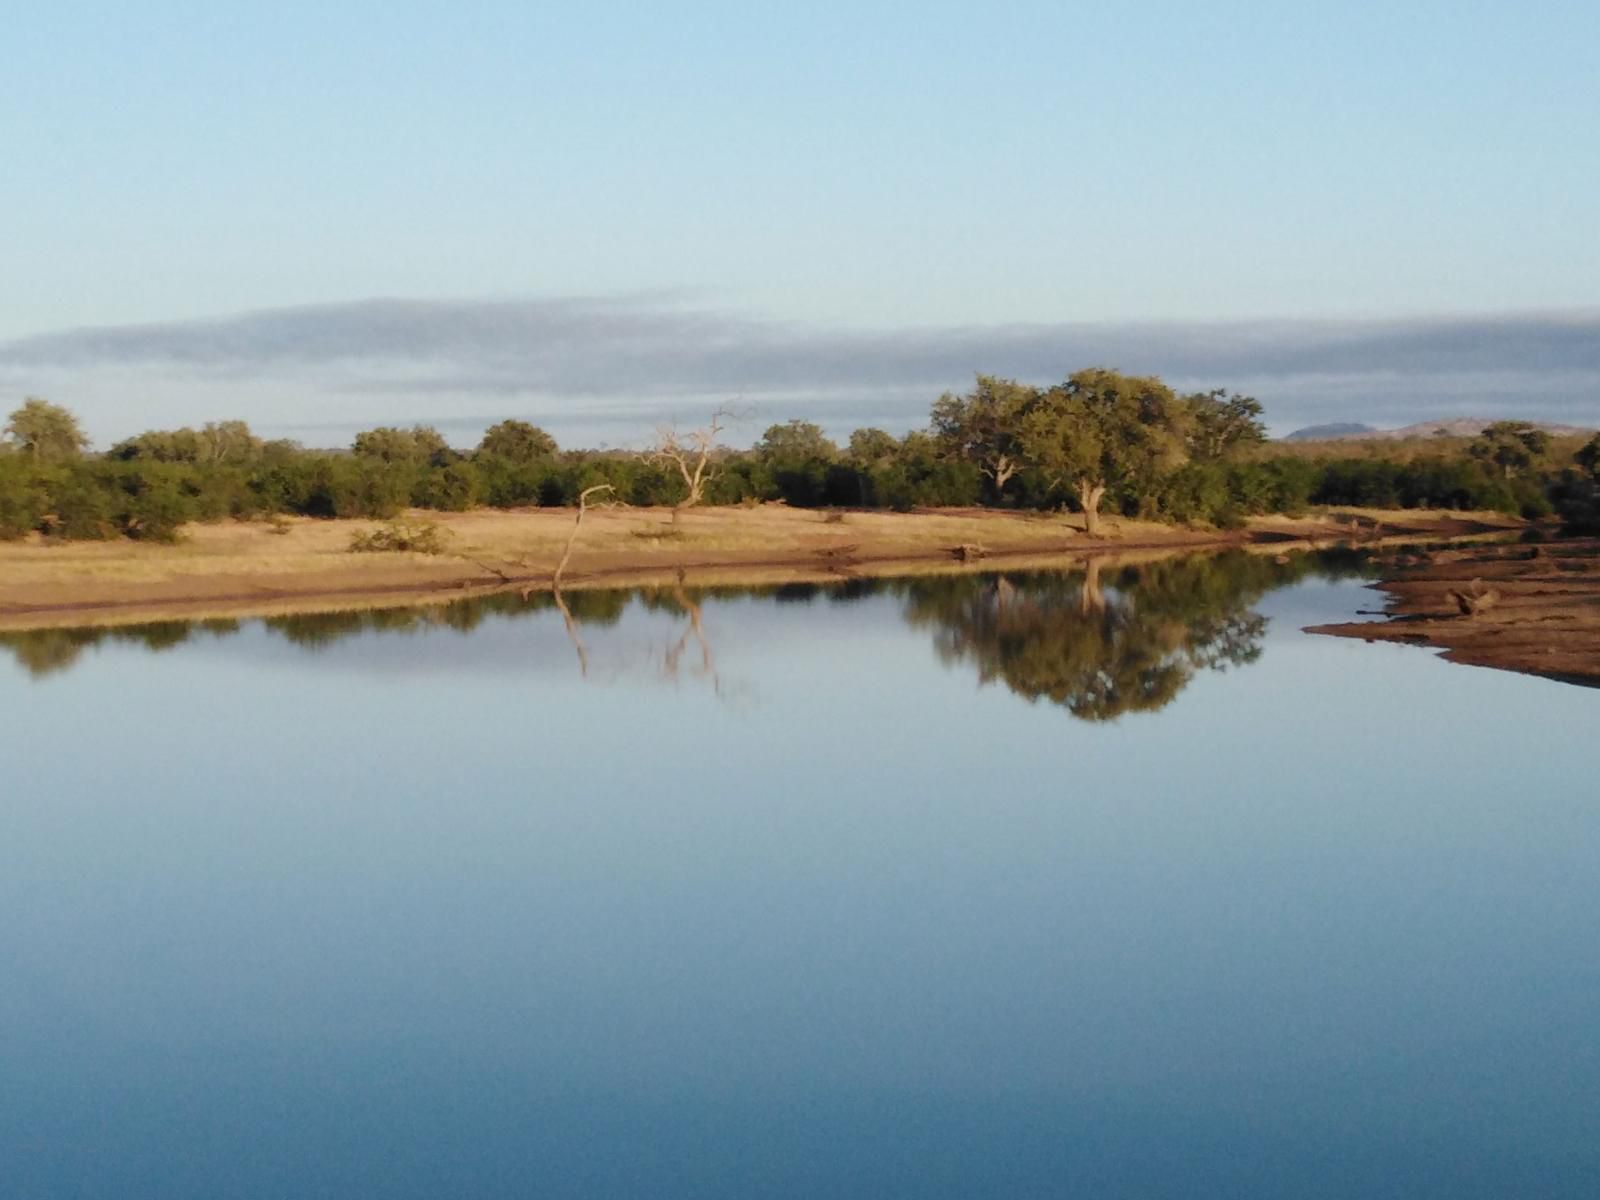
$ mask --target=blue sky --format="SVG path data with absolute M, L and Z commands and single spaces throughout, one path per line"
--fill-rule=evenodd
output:
M 843 333 L 1109 322 L 1236 322 L 1596 312 L 1600 274 L 1600 7 L 1581 3 L 1457 4 L 1446 5 L 702 4 L 29 4 L 8 15 L 1 91 L 0 392 L 51 388 L 104 423 L 159 421 L 160 401 L 141 383 L 110 400 L 111 372 L 160 369 L 163 363 L 106 361 L 93 381 L 79 363 L 46 370 L 9 352 L 23 339 L 84 326 L 175 323 L 384 297 L 433 302 L 609 298 Z M 324 391 L 352 417 L 429 415 L 408 401 L 362 406 L 326 377 L 296 383 Z M 217 399 L 271 424 L 270 378 L 260 373 Z M 527 390 L 525 408 L 581 401 Z M 452 397 L 441 413 L 474 416 L 471 397 Z M 1004 360 L 970 368 L 1021 374 Z

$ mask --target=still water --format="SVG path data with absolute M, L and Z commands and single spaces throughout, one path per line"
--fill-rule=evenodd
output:
M 1442 662 L 1423 650 L 1312 637 L 1299 627 L 1378 606 L 1349 559 L 1220 558 L 1078 574 L 993 576 L 746 591 L 571 594 L 571 628 L 547 598 L 501 597 L 424 610 L 0 638 L 0 1193 L 7 1197 L 1591 1197 L 1600 1194 L 1600 801 L 1594 781 L 1600 692 Z

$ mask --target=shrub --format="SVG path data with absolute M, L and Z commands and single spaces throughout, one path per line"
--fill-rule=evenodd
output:
M 156 465 L 121 472 L 116 482 L 121 495 L 118 520 L 122 533 L 133 539 L 160 542 L 176 542 L 182 525 L 192 516 L 191 504 L 182 487 L 183 473 L 180 469 Z
M 411 498 L 413 506 L 441 511 L 463 512 L 475 506 L 480 494 L 480 484 L 476 469 L 470 463 L 460 462 L 426 470 L 421 474 L 412 490 Z
M 84 463 L 54 469 L 40 476 L 47 494 L 48 511 L 41 517 L 40 528 L 51 536 L 77 540 L 101 540 L 115 537 L 120 531 L 113 495 Z
M 352 553 L 394 552 L 434 555 L 444 552 L 447 533 L 433 522 L 417 521 L 397 517 L 376 528 L 353 535 L 349 547 Z
M 340 458 L 320 456 L 287 471 L 285 481 L 289 489 L 285 506 L 290 511 L 317 517 L 356 517 L 389 518 L 399 515 L 410 499 L 416 471 L 409 463 L 392 464 L 376 459 Z
M 0 541 L 20 538 L 39 528 L 47 510 L 46 497 L 36 475 L 19 455 L 0 456 Z

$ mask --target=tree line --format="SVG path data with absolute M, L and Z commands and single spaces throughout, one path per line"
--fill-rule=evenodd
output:
M 470 450 L 456 449 L 431 426 L 362 431 L 346 450 L 320 450 L 259 438 L 242 420 L 140 434 L 94 454 L 73 413 L 33 398 L 12 413 L 0 439 L 0 537 L 174 539 L 185 522 L 274 516 L 389 518 L 410 507 L 444 511 L 574 505 L 583 491 L 607 484 L 618 499 L 633 505 L 694 506 L 782 501 L 795 506 L 893 509 L 983 506 L 1080 512 L 1091 534 L 1104 514 L 1229 527 L 1262 513 L 1295 513 L 1315 504 L 1493 509 L 1537 518 L 1558 510 L 1575 528 L 1600 526 L 1600 435 L 1571 453 L 1525 422 L 1498 422 L 1470 441 L 1379 457 L 1268 444 L 1258 401 L 1222 390 L 1180 395 L 1159 379 L 1096 368 L 1044 387 L 983 375 L 965 392 L 944 394 L 932 405 L 928 427 L 897 437 L 880 429 L 859 429 L 840 446 L 813 423 L 797 420 L 771 425 L 748 451 L 720 445 L 726 413 L 693 431 L 665 430 L 643 451 L 562 450 L 547 432 L 522 420 L 500 421 Z

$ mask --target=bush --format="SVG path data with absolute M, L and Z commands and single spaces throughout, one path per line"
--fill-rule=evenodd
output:
M 89 464 L 76 464 L 56 468 L 41 476 L 47 495 L 48 511 L 41 517 L 40 528 L 50 536 L 78 540 L 102 540 L 116 537 L 121 530 L 111 492 L 96 477 Z
M 470 463 L 460 462 L 426 470 L 421 474 L 412 490 L 411 501 L 413 506 L 441 511 L 463 512 L 475 506 L 480 494 L 480 484 L 476 470 Z
M 1214 522 L 1217 514 L 1232 503 L 1228 476 L 1215 465 L 1193 463 L 1180 468 L 1167 478 L 1157 500 L 1157 513 L 1171 520 L 1186 523 Z
M 388 518 L 398 516 L 410 499 L 417 469 L 408 463 L 394 464 L 375 459 L 339 458 L 324 455 L 290 468 L 286 481 L 290 489 L 285 506 L 289 511 L 309 516 L 329 518 L 367 517 Z
M 182 486 L 184 474 L 181 470 L 158 466 L 127 469 L 116 481 L 122 498 L 117 516 L 122 533 L 133 539 L 169 543 L 177 540 L 181 527 L 192 515 L 191 503 Z
M 488 505 L 497 508 L 510 508 L 541 505 L 545 487 L 553 481 L 557 469 L 554 463 L 517 463 L 501 458 L 480 458 L 474 462 L 481 499 Z M 554 488 L 559 495 L 559 482 Z
M 349 548 L 352 553 L 392 552 L 436 555 L 443 552 L 448 534 L 435 523 L 396 518 L 376 528 L 353 535 Z
M 0 540 L 15 540 L 39 528 L 47 511 L 47 498 L 36 475 L 19 455 L 0 456 Z

